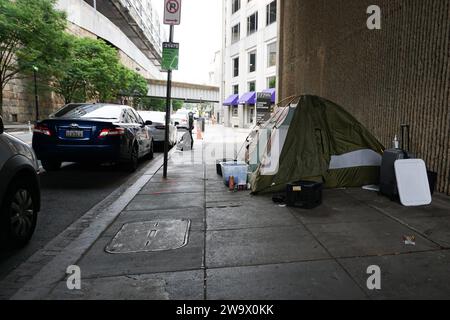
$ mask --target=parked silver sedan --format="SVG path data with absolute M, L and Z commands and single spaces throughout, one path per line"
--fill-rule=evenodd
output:
M 148 127 L 150 128 L 155 143 L 159 144 L 163 144 L 165 140 L 165 112 L 149 111 L 138 111 L 139 115 L 141 116 L 144 121 L 151 121 L 154 123 Z M 177 142 L 177 128 L 171 119 L 169 126 L 169 146 L 174 146 Z

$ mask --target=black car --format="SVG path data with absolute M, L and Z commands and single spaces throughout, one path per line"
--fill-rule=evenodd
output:
M 22 247 L 29 241 L 33 234 L 36 226 L 37 216 L 40 209 L 40 187 L 37 173 L 38 169 L 38 162 L 34 153 L 30 146 L 18 139 L 4 132 L 3 120 L 0 116 L 0 247 Z
M 139 158 L 144 157 L 153 158 L 153 139 L 149 126 L 153 123 L 149 121 L 144 122 L 137 112 L 129 106 L 109 104 L 68 104 L 53 114 L 47 119 L 39 122 L 35 125 L 32 144 L 38 158 L 42 163 L 43 168 L 48 171 L 56 170 L 60 168 L 62 162 L 82 162 L 87 163 L 120 162 L 126 163 L 131 171 L 135 171 L 137 167 Z

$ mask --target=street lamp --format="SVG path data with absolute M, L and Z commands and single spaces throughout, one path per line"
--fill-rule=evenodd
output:
M 40 120 L 39 119 L 39 103 L 38 99 L 37 84 L 37 77 L 38 67 L 34 66 L 33 65 L 34 81 L 35 101 L 36 117 L 36 121 Z

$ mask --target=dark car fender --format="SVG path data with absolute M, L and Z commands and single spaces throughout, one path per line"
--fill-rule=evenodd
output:
M 4 165 L 0 170 L 0 207 L 1 207 L 3 199 L 8 187 L 13 179 L 19 175 L 24 174 L 32 177 L 32 180 L 36 187 L 37 197 L 37 211 L 40 211 L 41 202 L 40 195 L 40 185 L 38 176 L 36 170 L 30 162 L 31 161 L 22 155 L 15 155 L 7 161 Z

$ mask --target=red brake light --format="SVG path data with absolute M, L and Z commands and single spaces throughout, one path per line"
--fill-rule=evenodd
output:
M 47 125 L 43 124 L 35 124 L 33 132 L 36 133 L 41 134 L 49 136 L 51 136 L 51 132 Z
M 101 138 L 103 138 L 107 136 L 117 136 L 124 135 L 125 133 L 125 129 L 123 128 L 118 127 L 116 128 L 106 128 L 101 130 L 98 137 Z

